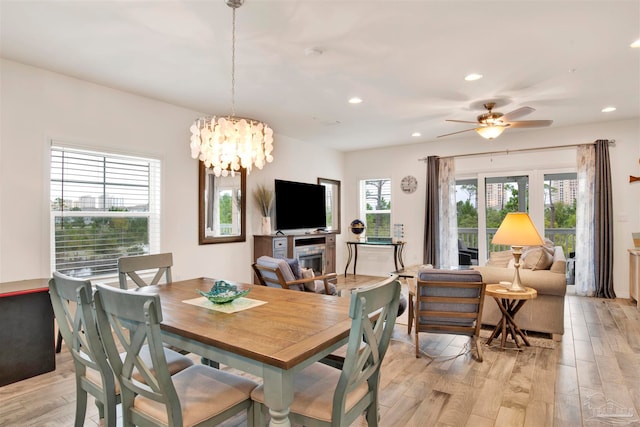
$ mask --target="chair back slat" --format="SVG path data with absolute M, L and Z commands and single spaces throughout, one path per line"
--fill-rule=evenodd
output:
M 118 259 L 119 283 L 121 289 L 128 289 L 128 279 L 131 279 L 138 287 L 142 287 L 150 285 L 158 285 L 164 276 L 164 283 L 172 283 L 171 269 L 173 262 L 172 253 L 163 253 L 161 254 L 143 255 L 122 257 Z M 155 270 L 154 277 L 149 281 L 145 281 L 140 274 L 142 272 L 147 272 Z

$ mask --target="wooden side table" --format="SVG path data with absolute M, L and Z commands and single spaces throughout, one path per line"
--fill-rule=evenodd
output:
M 498 323 L 487 341 L 487 345 L 490 345 L 493 340 L 501 336 L 501 349 L 505 349 L 506 338 L 509 333 L 517 348 L 521 348 L 518 339 L 518 335 L 526 346 L 530 346 L 528 339 L 516 324 L 515 319 L 516 314 L 529 299 L 533 299 L 537 297 L 537 290 L 526 286 L 526 291 L 520 292 L 513 292 L 498 284 L 488 284 L 486 288 L 485 294 L 494 298 L 502 314 L 502 318 Z

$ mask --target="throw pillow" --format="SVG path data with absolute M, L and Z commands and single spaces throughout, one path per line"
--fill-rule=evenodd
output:
M 310 278 L 315 277 L 315 273 L 314 275 L 313 269 L 309 268 L 301 268 L 301 278 Z
M 553 262 L 553 249 L 546 246 L 536 246 L 534 247 L 529 247 L 525 250 L 523 252 L 521 260 L 522 268 L 534 270 L 548 270 Z
M 299 260 L 296 258 L 284 258 L 285 260 L 289 265 L 294 276 L 296 280 L 302 278 L 301 269 L 299 265 Z
M 509 263 L 513 258 L 513 254 L 511 250 L 507 250 L 505 251 L 491 252 L 490 257 L 487 263 L 488 266 L 507 268 Z
M 305 283 L 304 285 L 306 290 L 311 292 L 318 293 L 322 293 L 322 294 L 326 293 L 323 280 L 314 280 Z M 312 268 L 302 268 L 301 270 L 302 278 L 312 278 L 316 276 Z M 337 291 L 335 285 L 329 284 L 330 291 L 332 295 L 336 295 Z

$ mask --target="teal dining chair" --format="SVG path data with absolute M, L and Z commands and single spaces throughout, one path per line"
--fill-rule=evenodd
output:
M 53 271 L 53 277 L 49 282 L 49 290 L 52 304 L 60 333 L 73 358 L 76 383 L 76 401 L 75 426 L 80 427 L 84 425 L 88 393 L 95 397 L 100 419 L 104 419 L 104 425 L 110 427 L 116 425 L 116 405 L 120 402 L 113 373 L 108 361 L 100 339 L 92 307 L 93 298 L 91 282 L 87 280 L 78 280 Z
M 110 363 L 120 383 L 122 400 L 123 426 L 206 426 L 215 425 L 247 409 L 248 425 L 253 426 L 253 404 L 249 395 L 258 384 L 250 379 L 203 365 L 193 365 L 172 376 L 169 373 L 164 353 L 160 326 L 162 315 L 160 299 L 157 294 L 143 293 L 98 285 L 94 296 L 98 325 Z M 145 344 L 149 350 L 150 360 L 146 361 L 139 357 Z M 144 384 L 133 377 L 136 370 L 143 374 Z M 121 358 L 118 351 L 118 345 L 125 349 L 125 357 Z
M 401 287 L 395 275 L 375 285 L 354 290 L 351 295 L 351 301 L 349 313 L 352 323 L 345 356 L 332 355 L 303 369 L 294 376 L 294 397 L 289 416 L 292 422 L 306 426 L 349 426 L 365 412 L 368 426 L 378 426 L 378 396 L 380 369 L 392 335 L 397 315 Z M 255 425 L 264 425 L 266 411 L 264 389 L 261 384 L 253 391 L 251 396 L 255 403 Z
M 76 427 L 84 425 L 84 419 L 86 415 L 87 393 L 95 397 L 100 419 L 104 419 L 104 426 L 115 426 L 116 406 L 120 401 L 120 388 L 118 382 L 114 380 L 114 373 L 108 361 L 96 323 L 92 283 L 88 280 L 82 280 L 54 272 L 49 282 L 49 290 L 59 330 L 73 358 L 76 378 L 76 412 L 75 423 Z M 194 363 L 191 359 L 165 347 L 164 351 L 171 375 L 179 372 Z M 143 360 L 149 360 L 149 349 L 145 346 L 140 353 Z M 145 381 L 137 370 L 134 374 L 139 381 Z

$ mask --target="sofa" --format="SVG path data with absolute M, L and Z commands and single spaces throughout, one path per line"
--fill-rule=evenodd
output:
M 517 315 L 515 321 L 522 330 L 539 332 L 551 334 L 554 340 L 559 341 L 564 331 L 564 302 L 566 291 L 566 260 L 562 247 L 547 244 L 543 247 L 537 247 L 525 248 L 521 259 L 520 276 L 523 285 L 537 290 L 537 298 L 527 301 Z M 512 282 L 514 275 L 513 256 L 510 251 L 492 252 L 486 266 L 472 266 L 471 268 L 481 273 L 483 280 L 486 284 L 496 284 L 504 281 Z M 482 324 L 495 325 L 501 320 L 501 313 L 495 301 L 486 301 L 482 313 Z M 544 266 L 538 262 L 540 252 L 546 253 L 548 258 Z

